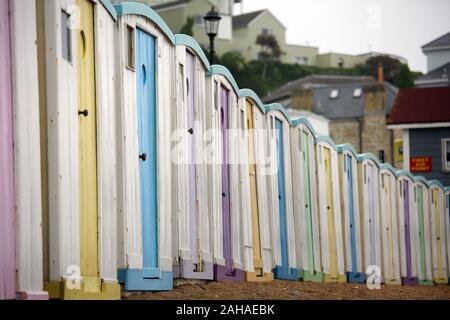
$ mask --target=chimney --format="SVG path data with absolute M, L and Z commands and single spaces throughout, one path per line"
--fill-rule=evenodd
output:
M 384 75 L 383 66 L 380 62 L 378 65 L 378 72 L 377 70 L 378 78 L 378 84 L 383 85 L 384 83 Z

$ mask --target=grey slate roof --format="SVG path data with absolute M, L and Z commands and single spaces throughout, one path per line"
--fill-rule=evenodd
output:
M 450 62 L 447 63 L 431 71 L 425 75 L 421 77 L 416 80 L 418 82 L 425 80 L 436 80 L 445 78 L 449 79 L 450 69 Z
M 260 10 L 258 11 L 252 12 L 236 16 L 233 16 L 232 23 L 233 29 L 239 29 L 245 27 L 263 12 L 266 10 Z
M 332 120 L 350 118 L 362 118 L 364 115 L 364 96 L 362 93 L 361 97 L 353 97 L 354 89 L 361 89 L 361 86 L 355 85 L 347 85 L 349 86 L 344 86 L 320 88 L 313 89 L 313 112 L 323 116 Z M 385 86 L 385 114 L 389 114 L 395 102 L 396 92 L 390 86 Z M 339 89 L 339 97 L 336 99 L 330 99 L 330 94 L 333 89 Z
M 279 101 L 283 99 L 288 102 L 286 106 L 289 108 L 291 103 L 290 97 L 295 89 L 310 89 L 313 93 L 313 105 L 312 112 L 325 117 L 331 120 L 353 118 L 362 118 L 364 114 L 364 93 L 359 97 L 353 97 L 355 90 L 377 84 L 376 80 L 372 77 L 336 76 L 310 76 L 292 82 L 281 88 L 269 97 L 263 100 L 267 103 Z M 385 83 L 385 113 L 389 114 L 394 104 L 398 89 L 388 83 Z M 336 89 L 339 90 L 339 96 L 335 99 L 330 98 L 331 91 Z
M 363 76 L 338 76 L 316 75 L 312 75 L 292 81 L 281 87 L 263 99 L 264 103 L 269 103 L 280 100 L 282 98 L 290 97 L 295 89 L 305 89 L 314 87 L 318 87 L 332 85 L 359 84 L 361 85 L 366 84 L 373 84 L 375 80 L 373 77 Z
M 363 116 L 364 101 L 361 97 L 357 98 L 353 98 L 353 92 L 357 87 L 353 85 L 339 87 L 339 97 L 336 99 L 330 99 L 330 93 L 334 88 L 329 87 L 327 88 L 319 88 L 313 89 L 313 112 L 331 119 L 346 118 L 359 118 Z
M 447 33 L 438 38 L 422 46 L 422 49 L 430 49 L 438 47 L 446 46 L 450 46 L 450 32 Z

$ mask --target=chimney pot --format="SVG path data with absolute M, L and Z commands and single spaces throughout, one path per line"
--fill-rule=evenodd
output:
M 378 65 L 378 84 L 383 85 L 384 83 L 384 73 L 383 66 L 380 62 Z

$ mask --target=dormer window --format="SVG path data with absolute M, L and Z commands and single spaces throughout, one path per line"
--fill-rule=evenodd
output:
M 362 94 L 362 89 L 360 88 L 356 88 L 355 90 L 354 88 L 353 97 L 356 98 L 360 98 Z
M 333 89 L 330 94 L 330 99 L 337 99 L 339 96 L 339 90 L 337 89 Z

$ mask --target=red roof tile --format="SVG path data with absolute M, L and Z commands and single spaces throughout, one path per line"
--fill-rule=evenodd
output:
M 427 88 L 401 89 L 398 94 L 393 108 L 388 119 L 388 124 L 401 124 L 424 123 L 446 122 L 450 122 L 450 87 L 443 87 L 439 88 Z

